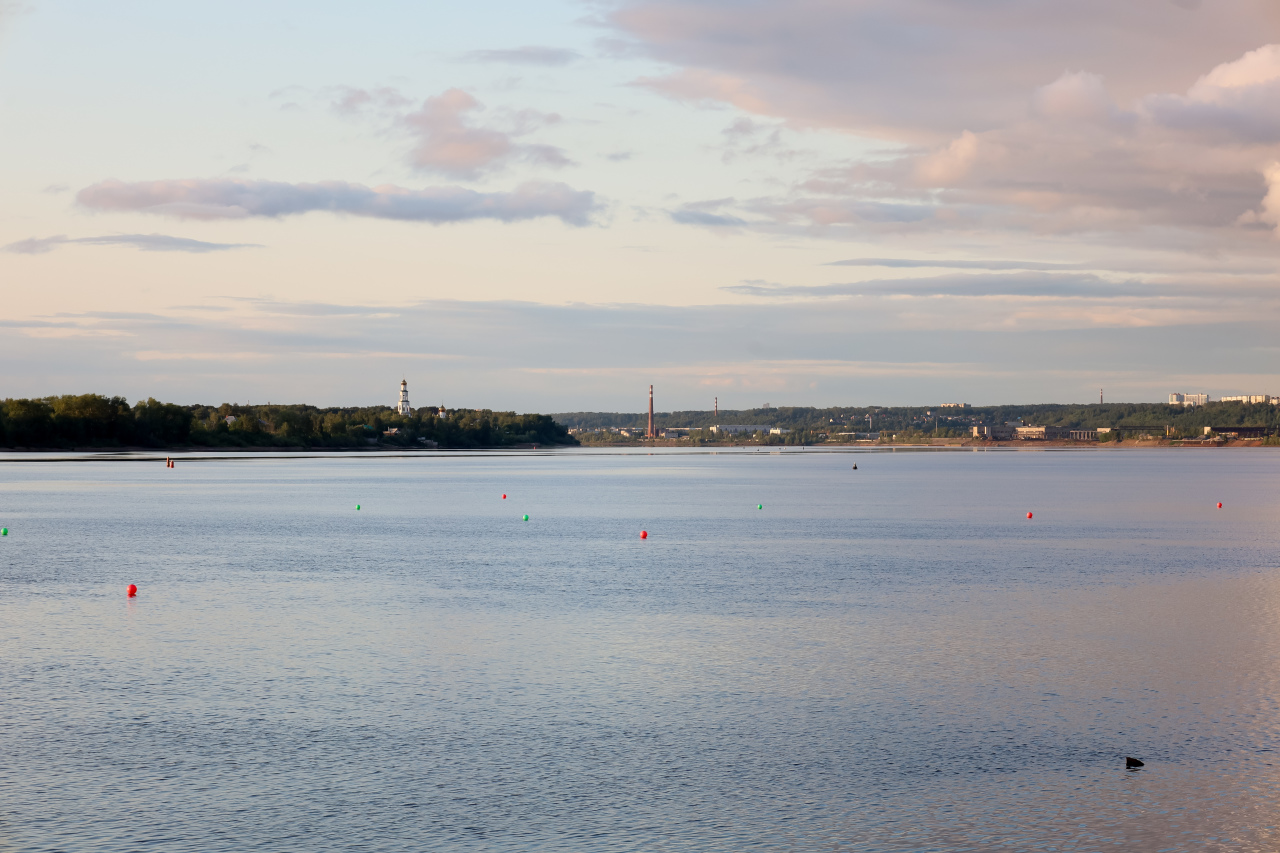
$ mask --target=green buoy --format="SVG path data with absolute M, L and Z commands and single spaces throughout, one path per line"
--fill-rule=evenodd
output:
M 356 505 L 356 509 L 358 512 L 361 508 L 361 505 L 359 504 Z
M 763 508 L 762 504 L 758 504 L 757 507 L 758 510 L 762 510 Z
M 8 531 L 7 527 L 3 528 L 0 528 L 0 536 L 8 536 Z
M 529 516 L 526 514 L 524 515 L 523 515 L 522 519 L 527 522 L 529 520 Z

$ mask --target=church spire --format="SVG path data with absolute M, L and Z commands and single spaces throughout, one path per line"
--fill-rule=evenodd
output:
M 394 408 L 397 413 L 403 415 L 410 415 L 412 411 L 409 400 L 407 386 L 407 380 L 402 378 L 400 389 L 400 397 L 398 402 Z

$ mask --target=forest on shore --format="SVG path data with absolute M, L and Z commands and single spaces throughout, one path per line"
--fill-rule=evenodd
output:
M 578 444 L 563 427 L 547 415 L 467 409 L 449 410 L 443 414 L 432 408 L 418 410 L 405 417 L 387 406 L 322 408 L 308 405 L 255 405 L 185 406 L 148 399 L 131 406 L 124 397 L 84 394 L 0 401 L 0 447 L 16 448 L 139 447 L 161 448 L 198 447 L 304 447 L 313 448 L 424 447 L 463 448 Z

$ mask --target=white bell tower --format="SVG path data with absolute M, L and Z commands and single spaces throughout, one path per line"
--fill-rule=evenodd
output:
M 395 407 L 396 413 L 407 416 L 411 414 L 411 410 L 407 388 L 407 380 L 403 379 L 400 386 L 400 397 L 398 403 Z

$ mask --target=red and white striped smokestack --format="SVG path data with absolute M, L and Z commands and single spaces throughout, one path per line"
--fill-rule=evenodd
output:
M 653 386 L 650 384 L 649 391 L 649 404 L 648 425 L 648 429 L 647 433 L 649 438 L 655 438 L 656 436 L 654 427 L 653 404 Z

